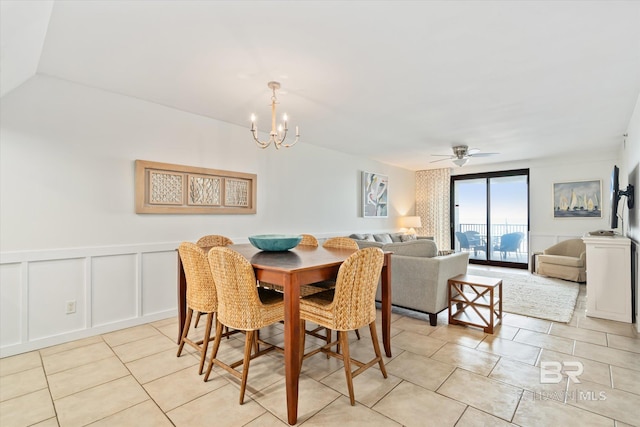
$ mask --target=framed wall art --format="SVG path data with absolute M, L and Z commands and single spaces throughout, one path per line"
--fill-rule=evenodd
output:
M 362 209 L 363 217 L 378 218 L 384 218 L 388 217 L 388 176 L 375 173 L 367 172 L 362 171 L 362 185 L 363 205 Z
M 553 214 L 554 218 L 602 218 L 602 193 L 600 180 L 585 181 L 561 182 L 553 184 Z
M 257 175 L 253 174 L 162 163 L 140 160 L 135 160 L 136 188 L 136 213 L 171 214 L 256 214 Z

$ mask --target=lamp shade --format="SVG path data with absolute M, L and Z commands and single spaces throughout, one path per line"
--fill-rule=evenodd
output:
M 404 228 L 419 228 L 422 226 L 421 223 L 421 218 L 418 216 L 406 216 L 401 218 L 401 226 Z

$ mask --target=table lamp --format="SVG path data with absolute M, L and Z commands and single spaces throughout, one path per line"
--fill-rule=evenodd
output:
M 419 228 L 422 227 L 421 220 L 420 216 L 406 216 L 401 218 L 401 227 L 407 229 L 407 234 L 416 234 L 415 228 Z

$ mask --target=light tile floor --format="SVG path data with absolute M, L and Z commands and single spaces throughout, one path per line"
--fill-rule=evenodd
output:
M 447 312 L 440 313 L 437 327 L 430 326 L 426 315 L 395 309 L 392 318 L 392 358 L 384 358 L 389 375 L 385 380 L 376 366 L 355 379 L 356 407 L 350 406 L 341 362 L 318 354 L 304 361 L 300 383 L 299 424 L 304 426 L 357 425 L 394 426 L 499 426 L 506 425 L 535 426 L 567 425 L 612 426 L 640 425 L 640 341 L 632 325 L 585 317 L 585 291 L 582 285 L 573 319 L 568 325 L 507 313 L 493 336 L 476 329 L 447 325 Z M 251 362 L 245 404 L 238 405 L 239 381 L 217 367 L 207 383 L 197 374 L 198 358 L 191 349 L 176 358 L 177 321 L 173 318 L 2 359 L 0 363 L 0 426 L 184 426 L 203 425 L 228 426 L 284 426 L 286 418 L 283 355 L 274 352 Z M 550 384 L 541 382 L 540 367 L 543 362 L 566 363 L 563 378 Z M 351 353 L 362 361 L 373 355 L 368 329 L 362 328 L 360 342 L 353 336 Z M 242 357 L 242 334 L 224 341 L 219 356 L 226 360 Z M 277 325 L 261 331 L 262 338 L 282 344 L 284 327 Z M 574 383 L 566 373 L 579 369 L 570 362 L 579 362 L 583 371 L 578 377 L 581 383 Z M 320 343 L 307 338 L 307 349 Z

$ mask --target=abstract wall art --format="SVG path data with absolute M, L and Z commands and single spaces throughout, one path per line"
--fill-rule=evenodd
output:
M 369 172 L 362 172 L 362 183 L 363 205 L 362 209 L 363 217 L 376 218 L 388 217 L 388 176 Z

